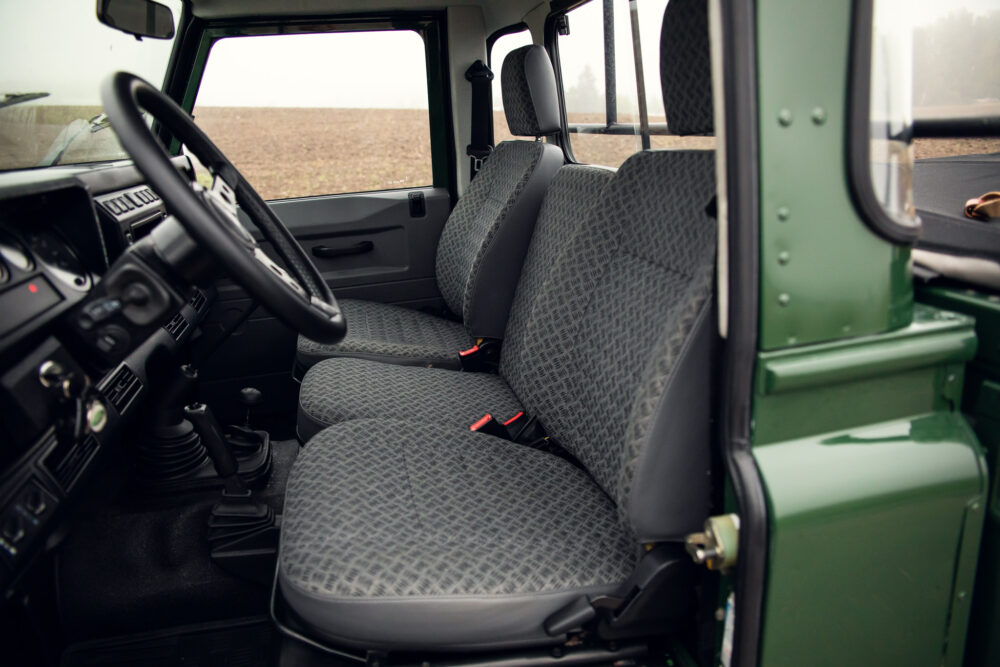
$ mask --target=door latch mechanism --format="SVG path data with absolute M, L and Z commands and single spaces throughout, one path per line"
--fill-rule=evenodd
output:
M 711 570 L 726 570 L 736 564 L 738 555 L 739 522 L 739 516 L 735 514 L 728 514 L 709 517 L 705 522 L 703 532 L 689 534 L 685 540 L 685 546 L 688 553 L 696 563 L 705 565 Z

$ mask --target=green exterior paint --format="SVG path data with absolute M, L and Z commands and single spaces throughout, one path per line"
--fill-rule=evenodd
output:
M 846 337 L 880 333 L 910 324 L 913 302 L 908 249 L 895 247 L 881 240 L 863 223 L 853 205 L 846 178 L 846 129 L 851 3 L 790 0 L 761 0 L 758 5 L 758 46 L 761 233 L 760 348 L 767 350 Z M 812 118 L 816 108 L 825 112 L 821 123 Z
M 768 502 L 768 565 L 760 644 L 761 665 L 962 665 L 970 617 L 987 489 L 987 464 L 975 434 L 960 412 L 966 364 L 977 352 L 977 334 L 973 318 L 915 303 L 909 250 L 889 243 L 872 232 L 853 205 L 848 179 L 847 129 L 852 3 L 814 0 L 758 0 L 757 14 L 760 198 L 760 330 L 753 400 L 752 446 Z
M 182 108 L 190 113 L 193 109 L 200 84 L 209 53 L 213 44 L 221 36 L 215 31 L 210 30 L 204 32 L 199 43 L 192 70 L 181 103 Z
M 923 307 L 915 310 L 913 323 L 908 327 L 883 335 L 787 350 L 762 355 L 762 393 L 773 394 L 824 386 L 833 383 L 863 379 L 876 375 L 896 373 L 945 362 L 963 362 L 973 357 L 977 343 L 973 327 L 973 319 L 949 312 Z
M 963 411 L 971 416 L 975 431 L 985 450 L 993 485 L 985 510 L 985 520 L 978 568 L 972 601 L 967 647 L 966 664 L 972 666 L 1000 665 L 1000 547 L 1000 296 L 969 289 L 930 287 L 918 291 L 920 301 L 972 315 L 976 318 L 976 329 L 980 342 L 978 354 L 967 370 L 964 392 Z
M 754 399 L 754 454 L 767 491 L 769 510 L 769 562 L 761 656 L 763 665 L 919 665 L 962 665 L 985 504 L 987 467 L 976 437 L 959 412 L 965 364 L 978 350 L 973 318 L 919 304 L 908 327 L 880 334 L 759 354 Z
M 975 318 L 977 333 L 980 339 L 979 349 L 974 365 L 983 372 L 992 376 L 1000 376 L 1000 296 L 971 289 L 960 289 L 940 287 L 925 287 L 920 289 L 918 297 L 921 302 L 949 310 L 967 314 Z
M 758 445 L 939 410 L 950 410 L 960 402 L 964 363 L 975 354 L 976 342 L 972 318 L 919 305 L 914 312 L 914 320 L 909 326 L 888 333 L 761 353 L 758 358 L 754 400 L 753 443 Z
M 985 473 L 976 438 L 960 414 L 940 412 L 761 446 L 754 451 L 766 482 L 771 520 L 770 558 L 761 653 L 762 665 L 918 665 L 961 664 L 962 642 L 948 639 L 965 635 L 961 605 L 968 606 L 968 586 L 975 559 L 982 513 L 967 517 L 967 508 L 984 498 Z

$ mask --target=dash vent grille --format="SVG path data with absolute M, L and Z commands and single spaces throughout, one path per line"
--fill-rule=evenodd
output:
M 109 403 L 115 407 L 119 414 L 124 414 L 142 388 L 142 381 L 124 364 L 113 376 L 103 392 Z

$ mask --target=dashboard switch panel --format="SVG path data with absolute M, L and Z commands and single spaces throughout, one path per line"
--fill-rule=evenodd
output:
M 0 514 L 0 555 L 12 565 L 16 564 L 36 541 L 42 531 L 43 526 L 55 509 L 57 502 L 54 496 L 47 491 L 34 479 L 30 479 L 14 496 Z
M 5 314 L 0 320 L 0 337 L 57 304 L 64 298 L 43 276 L 37 276 L 5 290 L 0 295 L 0 313 Z

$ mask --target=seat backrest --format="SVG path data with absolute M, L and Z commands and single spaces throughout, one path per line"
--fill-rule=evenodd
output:
M 509 367 L 512 358 L 518 358 L 526 342 L 525 338 L 537 329 L 537 319 L 546 315 L 538 312 L 538 296 L 551 289 L 550 273 L 561 270 L 560 255 L 567 251 L 603 190 L 614 176 L 615 169 L 585 165 L 566 165 L 561 168 L 551 182 L 542 203 L 518 284 L 505 335 L 507 339 L 501 357 Z
M 471 337 L 499 338 L 503 335 L 517 281 L 542 199 L 549 182 L 563 162 L 563 153 L 557 146 L 539 141 L 516 140 L 499 143 L 496 147 L 453 210 L 444 227 L 437 247 L 436 276 L 440 291 L 449 308 L 460 315 Z M 511 52 L 504 61 L 501 76 L 505 114 L 512 135 L 537 137 L 559 132 L 560 124 L 555 79 L 550 60 L 542 46 L 529 45 Z
M 715 194 L 714 152 L 686 151 L 644 151 L 631 156 L 616 173 L 529 298 L 520 291 L 504 344 L 500 370 L 529 413 L 537 417 L 551 436 L 578 459 L 614 501 L 641 541 L 674 540 L 699 527 L 708 507 L 712 344 L 715 338 L 712 313 L 716 223 L 707 210 Z M 706 0 L 670 0 L 664 20 L 666 34 L 669 22 L 701 14 L 702 51 L 683 50 L 683 61 L 673 48 L 662 49 L 660 54 L 673 59 L 669 67 L 684 67 L 684 60 L 708 57 Z M 683 117 L 689 126 L 711 131 L 711 97 L 707 106 L 700 96 L 671 95 L 665 90 L 668 118 Z

